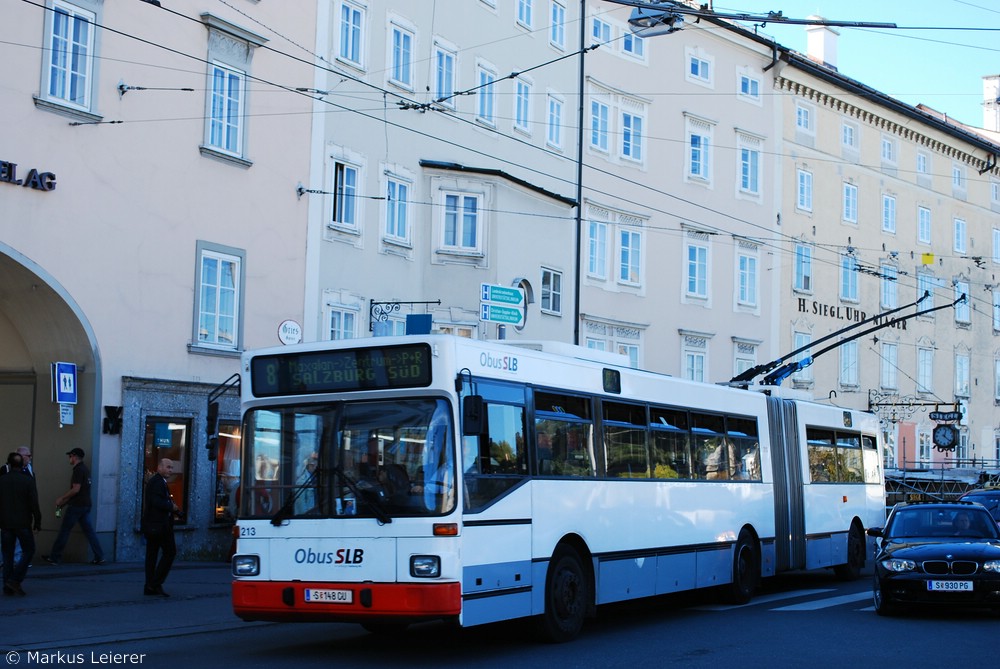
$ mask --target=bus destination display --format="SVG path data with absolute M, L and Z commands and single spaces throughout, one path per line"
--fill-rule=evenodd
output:
M 253 357 L 251 361 L 251 382 L 253 395 L 259 397 L 286 395 L 299 395 L 340 391 L 418 387 L 427 387 L 431 381 L 431 354 L 429 345 L 421 344 L 376 348 L 300 352 Z

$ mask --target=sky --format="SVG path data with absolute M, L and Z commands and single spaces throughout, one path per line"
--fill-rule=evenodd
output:
M 961 122 L 978 127 L 983 127 L 983 76 L 1000 74 L 1000 2 L 991 0 L 711 0 L 715 12 L 764 14 L 781 11 L 785 17 L 798 19 L 818 15 L 830 20 L 896 23 L 897 29 L 841 27 L 838 42 L 838 69 L 840 73 L 910 105 L 924 104 Z M 783 46 L 806 53 L 806 35 L 804 26 L 769 23 L 761 30 Z M 905 30 L 901 28 L 934 28 L 930 30 Z

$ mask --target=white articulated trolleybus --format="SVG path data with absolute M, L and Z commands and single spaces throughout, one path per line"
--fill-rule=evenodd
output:
M 760 579 L 784 570 L 832 567 L 841 577 L 857 577 L 866 557 L 865 528 L 884 522 L 882 459 L 876 420 L 869 414 L 629 369 L 617 357 L 563 344 L 558 354 L 532 348 L 439 335 L 325 342 L 246 352 L 242 357 L 242 477 L 232 595 L 235 614 L 246 620 L 359 622 L 370 630 L 389 631 L 420 620 L 445 619 L 467 626 L 533 616 L 543 637 L 557 641 L 572 639 L 600 604 L 718 585 L 733 602 L 748 602 Z

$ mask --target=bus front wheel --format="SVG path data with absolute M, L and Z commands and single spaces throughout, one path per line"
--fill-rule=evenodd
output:
M 545 595 L 545 609 L 539 620 L 539 636 L 545 641 L 559 643 L 571 640 L 577 636 L 582 628 L 591 599 L 590 584 L 577 552 L 566 546 L 559 546 L 554 553 L 546 576 Z

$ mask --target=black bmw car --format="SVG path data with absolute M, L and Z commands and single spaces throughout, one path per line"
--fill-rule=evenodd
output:
M 969 502 L 897 504 L 889 514 L 884 528 L 870 528 L 867 533 L 877 539 L 873 593 L 875 611 L 880 615 L 890 615 L 906 604 L 923 604 L 953 606 L 986 607 L 1000 614 L 1000 532 L 996 523 L 982 505 Z

